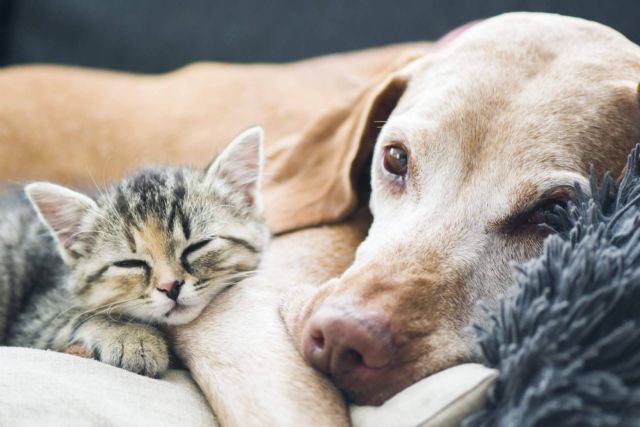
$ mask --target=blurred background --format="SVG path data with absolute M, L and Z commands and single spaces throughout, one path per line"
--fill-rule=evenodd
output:
M 206 60 L 240 62 L 279 62 L 295 60 L 326 53 L 344 51 L 405 41 L 433 40 L 459 25 L 471 20 L 517 10 L 552 12 L 582 17 L 606 24 L 618 30 L 635 42 L 640 43 L 640 0 L 452 0 L 446 1 L 422 0 L 97 0 L 0 0 L 0 65 L 43 62 L 68 64 L 143 72 L 161 72 L 171 70 L 193 61 Z

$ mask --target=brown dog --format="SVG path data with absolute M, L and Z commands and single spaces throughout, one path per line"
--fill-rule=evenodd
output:
M 466 328 L 469 323 L 484 321 L 476 306 L 477 300 L 495 301 L 510 285 L 510 262 L 524 260 L 539 253 L 547 231 L 540 231 L 554 205 L 564 205 L 572 196 L 572 184 L 585 184 L 590 163 L 600 172 L 608 170 L 618 174 L 631 147 L 640 142 L 640 108 L 637 89 L 640 78 L 640 48 L 609 28 L 582 20 L 550 15 L 508 14 L 479 23 L 438 52 L 410 65 L 396 77 L 408 86 L 379 134 L 373 157 L 371 208 L 374 220 L 365 241 L 358 248 L 356 259 L 343 275 L 320 288 L 299 316 L 287 316 L 297 344 L 310 364 L 324 372 L 356 403 L 376 404 L 428 374 L 473 358 L 473 340 Z

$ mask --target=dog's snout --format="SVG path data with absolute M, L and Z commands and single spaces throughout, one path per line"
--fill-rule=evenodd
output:
M 303 347 L 305 357 L 314 367 L 338 380 L 345 377 L 356 379 L 370 375 L 370 371 L 383 371 L 391 363 L 394 353 L 393 341 L 388 320 L 379 313 L 361 313 L 343 306 L 332 304 L 324 304 L 312 315 L 305 329 Z

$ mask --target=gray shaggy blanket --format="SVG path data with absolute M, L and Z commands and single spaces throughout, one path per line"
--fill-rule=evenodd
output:
M 511 295 L 503 299 L 488 328 L 476 327 L 479 342 L 486 364 L 501 371 L 498 380 L 490 393 L 485 407 L 465 420 L 464 426 L 544 427 L 551 426 L 640 426 L 640 160 L 640 148 L 636 147 L 629 156 L 626 173 L 618 185 L 607 174 L 599 185 L 591 175 L 591 196 L 578 189 L 577 201 L 566 209 L 557 208 L 555 212 L 560 231 L 546 240 L 543 255 L 517 268 L 516 287 Z

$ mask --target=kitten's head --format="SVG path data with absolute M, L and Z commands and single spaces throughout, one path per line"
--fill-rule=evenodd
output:
M 54 235 L 63 258 L 70 270 L 70 284 L 72 293 L 84 307 L 131 316 L 144 321 L 171 324 L 184 324 L 196 318 L 215 295 L 256 268 L 268 239 L 268 231 L 262 220 L 260 189 L 263 131 L 259 128 L 252 128 L 240 134 L 205 171 L 189 168 L 154 168 L 141 170 L 108 189 L 96 199 L 47 182 L 27 185 L 26 191 L 41 219 Z

